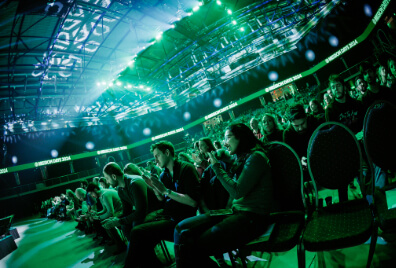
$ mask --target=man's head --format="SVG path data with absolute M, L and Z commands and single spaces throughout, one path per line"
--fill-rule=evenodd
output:
M 374 67 L 367 61 L 363 61 L 359 67 L 359 69 L 364 79 L 367 83 L 368 85 L 372 85 L 376 83 L 376 76 Z
M 91 195 L 91 197 L 95 198 L 99 198 L 101 194 L 100 192 L 100 188 L 97 184 L 93 183 L 90 183 L 87 188 L 87 192 Z
M 290 107 L 288 112 L 289 114 L 288 118 L 290 123 L 295 131 L 299 134 L 303 134 L 307 131 L 308 127 L 307 116 L 305 112 L 304 107 L 302 104 L 296 104 Z
M 367 84 L 361 75 L 360 75 L 355 78 L 355 84 L 356 90 L 359 94 L 360 95 L 364 95 L 366 93 L 367 89 Z
M 334 95 L 335 100 L 340 101 L 345 100 L 346 96 L 346 87 L 344 84 L 343 80 L 337 75 L 330 75 L 329 80 L 329 86 L 331 90 L 333 97 Z
M 88 185 L 88 182 L 86 180 L 82 180 L 81 182 L 80 180 L 80 188 L 86 189 Z
M 199 139 L 199 145 L 200 151 L 204 156 L 208 156 L 208 153 L 212 151 L 216 151 L 216 150 L 213 144 L 211 139 L 207 137 L 206 137 Z
M 75 191 L 76 196 L 80 201 L 84 201 L 86 198 L 86 190 L 82 188 L 77 188 Z
M 252 119 L 251 117 L 250 124 L 251 129 L 256 130 L 258 130 L 259 123 L 257 119 L 253 117 Z
M 387 62 L 389 72 L 395 77 L 396 77 L 396 62 L 394 58 L 389 58 Z
M 164 168 L 173 160 L 175 155 L 175 151 L 172 143 L 171 143 L 167 141 L 161 141 L 151 145 L 151 147 L 150 151 L 152 152 L 156 162 L 159 166 L 159 167 Z
M 142 173 L 137 165 L 133 163 L 129 163 L 125 165 L 124 169 L 124 173 L 130 175 L 141 175 L 141 173 Z
M 122 178 L 124 175 L 124 174 L 121 168 L 117 163 L 113 162 L 108 162 L 110 163 L 106 164 L 103 170 L 103 174 L 108 184 L 109 184 L 114 188 L 118 186 L 118 178 Z

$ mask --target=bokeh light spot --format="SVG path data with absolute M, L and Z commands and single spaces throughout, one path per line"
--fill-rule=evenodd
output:
M 339 45 L 339 41 L 337 37 L 335 36 L 330 36 L 328 42 L 329 40 L 329 44 L 334 47 L 337 47 Z
M 371 6 L 369 4 L 365 4 L 364 7 L 364 12 L 366 16 L 371 17 L 373 16 L 373 14 Z
M 86 149 L 90 150 L 94 149 L 95 145 L 93 142 L 89 141 L 88 141 L 85 146 L 86 146 Z
M 147 136 L 151 135 L 151 129 L 149 128 L 145 128 L 143 129 L 143 133 L 146 137 Z
M 221 107 L 222 103 L 222 100 L 220 98 L 216 98 L 213 102 L 213 105 L 218 108 Z
M 191 114 L 189 112 L 185 112 L 183 115 L 184 120 L 187 121 L 191 119 Z
M 305 54 L 306 59 L 309 61 L 314 61 L 315 59 L 315 53 L 311 50 L 307 50 Z
M 268 77 L 270 81 L 277 81 L 279 76 L 278 77 L 278 73 L 274 71 L 272 71 L 268 73 Z
M 18 160 L 19 159 L 15 156 L 12 156 L 12 162 L 13 164 L 17 164 Z
M 58 157 L 58 151 L 54 149 L 52 150 L 51 151 L 51 156 L 55 158 Z

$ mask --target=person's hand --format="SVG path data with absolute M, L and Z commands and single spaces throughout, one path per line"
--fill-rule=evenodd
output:
M 304 169 L 305 168 L 307 167 L 307 159 L 304 155 L 301 159 L 301 163 Z
M 213 151 L 208 153 L 209 157 L 210 163 L 213 165 L 217 163 L 219 163 L 219 162 L 216 157 L 216 153 L 217 152 Z
M 160 193 L 164 195 L 167 193 L 167 189 L 168 190 L 160 180 L 153 176 L 151 178 L 151 182 L 153 186 L 153 189 L 157 190 Z
M 110 218 L 106 219 L 101 222 L 102 226 L 106 229 L 110 229 L 121 225 L 119 219 L 115 217 Z

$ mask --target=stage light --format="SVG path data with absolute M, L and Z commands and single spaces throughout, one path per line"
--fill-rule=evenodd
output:
M 334 47 L 337 47 L 339 45 L 339 41 L 337 37 L 335 36 L 330 36 L 328 42 L 329 40 L 329 44 Z
M 106 82 L 102 82 L 102 85 L 106 85 Z
M 151 129 L 149 128 L 145 128 L 143 129 L 143 133 L 146 137 L 147 136 L 151 135 Z
M 156 39 L 158 40 L 162 38 L 162 36 L 163 32 L 161 32 L 157 34 Z
M 97 86 L 100 86 L 102 84 L 99 82 L 98 81 Z
M 230 9 L 228 9 L 227 12 L 230 16 L 232 14 L 232 10 Z
M 183 117 L 185 121 L 189 121 L 191 118 L 191 114 L 189 112 L 185 112 L 183 115 Z
M 133 65 L 135 61 L 136 60 L 132 60 L 127 64 L 129 65 Z
M 151 89 L 152 88 L 148 87 L 147 86 L 146 91 L 151 91 Z
M 195 6 L 193 9 L 193 11 L 198 11 L 200 7 L 199 6 Z
M 86 148 L 86 149 L 90 150 L 94 149 L 95 146 L 93 142 L 89 141 L 88 141 L 85 146 Z
M 307 50 L 305 54 L 306 59 L 309 61 L 314 61 L 315 57 L 315 53 L 311 50 Z
M 222 103 L 222 100 L 220 98 L 216 98 L 215 100 L 214 98 L 213 105 L 218 108 L 221 107 Z
M 192 14 L 192 12 L 188 12 L 187 15 L 187 16 L 191 16 Z
M 17 164 L 18 160 L 19 159 L 15 156 L 12 157 L 12 162 L 13 164 Z
M 41 122 L 41 125 L 47 125 L 47 122 Z
M 220 1 L 216 1 L 217 5 L 222 5 L 222 2 Z
M 132 85 L 128 84 L 127 87 L 129 89 L 133 88 L 132 87 Z
M 278 79 L 278 73 L 274 71 L 272 71 L 268 73 L 268 76 L 269 80 L 273 81 L 277 81 Z
M 245 31 L 244 27 L 241 27 L 240 30 L 241 32 Z
M 232 23 L 234 25 L 238 24 L 237 23 L 236 20 L 233 20 Z
M 59 154 L 57 150 L 53 149 L 52 151 L 51 149 L 51 156 L 54 158 L 58 157 Z
M 117 81 L 116 84 L 117 86 L 121 86 L 123 84 L 121 82 Z
M 175 28 L 175 25 L 173 24 L 169 27 L 174 28 Z
M 111 82 L 108 84 L 111 88 L 113 85 L 113 83 Z
M 145 87 L 142 85 L 140 85 L 139 88 L 142 89 Z
M 200 1 L 198 5 L 201 6 L 204 4 L 201 2 Z

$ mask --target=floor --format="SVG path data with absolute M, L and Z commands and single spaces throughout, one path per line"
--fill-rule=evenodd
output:
M 126 252 L 119 255 L 113 256 L 114 246 L 100 246 L 98 241 L 92 239 L 94 235 L 86 235 L 75 228 L 76 222 L 71 221 L 61 222 L 52 219 L 38 218 L 17 222 L 12 226 L 16 227 L 21 237 L 15 241 L 19 248 L 1 260 L 0 261 L 0 267 L 10 267 L 15 268 L 24 267 L 33 268 L 38 267 L 42 268 L 49 267 L 53 268 L 76 267 L 122 267 Z M 335 251 L 320 253 L 316 253 L 306 252 L 306 261 L 307 267 L 365 267 L 365 263 L 367 259 L 369 245 L 365 244 L 351 248 Z M 248 267 L 297 267 L 296 247 L 289 252 L 273 254 L 254 252 L 249 258 Z M 395 267 L 396 255 L 396 241 L 385 245 L 377 244 L 377 246 L 372 267 Z M 173 255 L 172 243 L 167 243 L 169 250 Z M 163 258 L 161 251 L 158 247 L 158 255 Z M 225 259 L 228 264 L 228 255 L 225 255 Z M 378 240 L 383 244 L 385 240 Z M 172 263 L 169 267 L 176 267 Z M 267 261 L 271 259 L 270 263 Z

